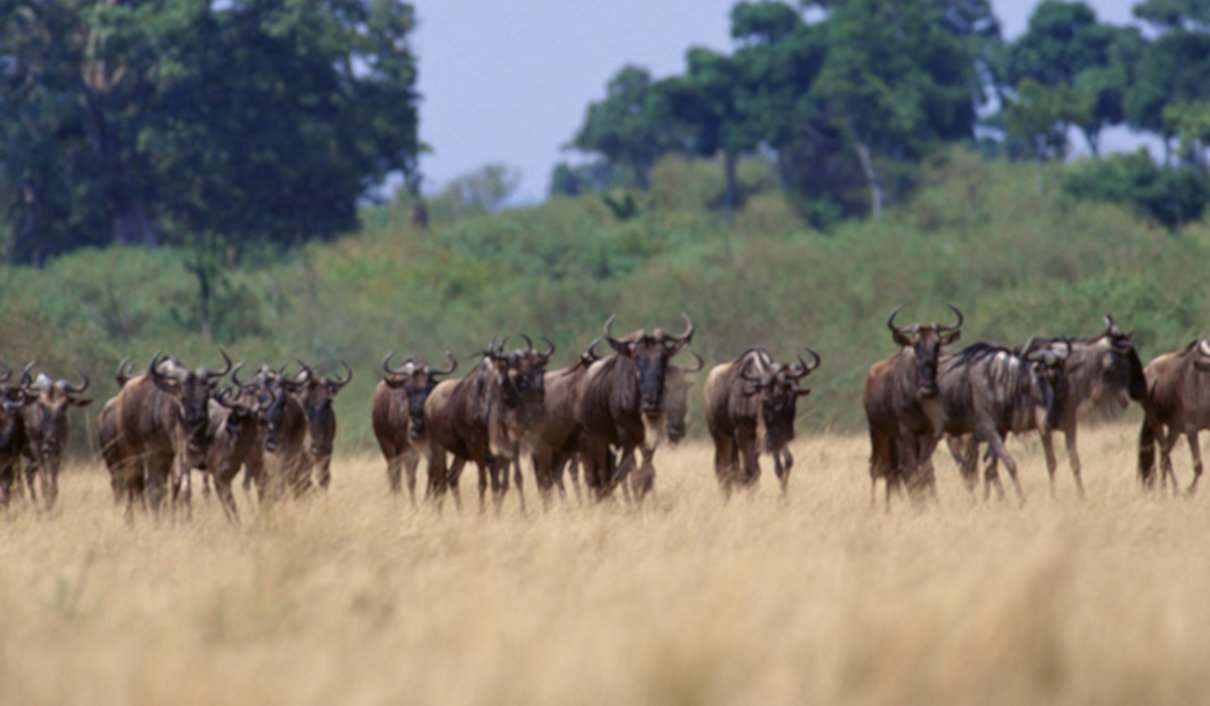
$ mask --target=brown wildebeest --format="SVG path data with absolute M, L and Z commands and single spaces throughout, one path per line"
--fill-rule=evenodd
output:
M 1068 459 L 1079 496 L 1085 495 L 1077 446 L 1077 423 L 1079 415 L 1088 408 L 1100 408 L 1111 412 L 1125 409 L 1131 400 L 1142 403 L 1147 393 L 1147 380 L 1131 334 L 1122 330 L 1110 315 L 1104 316 L 1105 330 L 1097 336 L 1079 338 L 1033 338 L 1033 347 L 1046 347 L 1071 343 L 1071 352 L 1067 359 L 1063 376 L 1063 393 L 1059 396 L 1053 424 L 1044 430 L 1039 430 L 1052 487 L 1058 464 L 1051 435 L 1054 430 L 1063 430 Z M 962 453 L 954 455 L 962 466 Z
M 615 317 L 611 315 L 603 327 L 605 339 L 615 354 L 594 363 L 582 380 L 576 411 L 576 421 L 580 428 L 579 450 L 585 466 L 585 480 L 595 500 L 607 498 L 618 483 L 625 480 L 635 462 L 634 455 L 636 448 L 652 453 L 665 434 L 664 409 L 667 371 L 670 359 L 691 341 L 695 329 L 687 314 L 682 314 L 686 329 L 679 335 L 671 335 L 658 328 L 650 333 L 645 331 L 625 339 L 616 339 L 610 334 Z M 650 453 L 644 453 L 644 465 L 638 470 L 633 487 L 640 502 L 653 486 L 654 474 Z M 621 461 L 615 464 L 611 449 L 614 445 L 621 450 Z
M 321 377 L 306 363 L 299 359 L 300 371 L 296 379 L 299 386 L 296 396 L 303 409 L 306 420 L 306 472 L 309 477 L 314 472 L 319 487 L 325 491 L 330 483 L 330 466 L 337 426 L 337 420 L 332 405 L 335 396 L 352 380 L 353 372 L 346 362 L 340 361 L 346 372 L 344 379 L 333 377 Z
M 821 360 L 818 354 L 807 348 L 813 362 L 808 363 L 801 356 L 792 364 L 777 363 L 764 348 L 751 348 L 735 360 L 715 366 L 709 374 L 704 390 L 707 427 L 715 444 L 715 473 L 724 496 L 729 497 L 734 489 L 755 486 L 760 477 L 759 454 L 764 451 L 771 453 L 782 496 L 786 493 L 792 460 L 786 447 L 793 440 L 798 398 L 809 394 L 811 390 L 798 387 L 800 382 L 820 365 Z
M 54 508 L 58 494 L 58 478 L 62 461 L 62 453 L 68 436 L 67 413 L 70 408 L 88 406 L 93 400 L 79 396 L 89 388 L 89 377 L 80 370 L 80 383 L 76 386 L 64 379 L 53 379 L 42 372 L 33 381 L 27 383 L 28 371 L 22 376 L 28 392 L 35 395 L 37 399 L 35 403 L 24 408 L 24 423 L 27 442 L 25 453 L 30 459 L 25 471 L 27 485 L 32 501 L 37 502 L 34 479 L 39 477 L 44 502 L 47 510 Z M 33 367 L 31 362 L 27 367 L 27 371 Z
M 264 395 L 271 399 L 268 404 L 258 406 L 259 424 L 253 450 L 247 456 L 245 486 L 255 483 L 258 497 L 263 504 L 282 499 L 288 490 L 296 498 L 305 495 L 311 488 L 306 446 L 307 420 L 305 411 L 296 396 L 302 389 L 302 383 L 285 375 L 284 368 L 277 370 L 262 366 L 251 383 L 246 384 L 234 377 L 233 381 L 241 391 L 240 400 L 247 406 Z
M 1180 436 L 1184 436 L 1190 449 L 1193 465 L 1193 478 L 1186 492 L 1194 494 L 1203 469 L 1198 433 L 1210 427 L 1210 339 L 1199 337 L 1179 351 L 1162 354 L 1146 365 L 1147 394 L 1144 402 L 1145 418 L 1140 429 L 1139 452 L 1139 476 L 1145 488 L 1154 486 L 1155 445 L 1157 438 L 1160 445 L 1162 477 L 1161 483 L 1166 488 L 1170 480 L 1173 493 L 1179 492 L 1170 454 Z
M 977 479 L 978 443 L 987 443 L 989 448 L 984 493 L 985 501 L 994 482 L 1001 499 L 1005 494 L 996 472 L 997 461 L 1004 461 L 1019 499 L 1023 504 L 1025 499 L 1018 479 L 1016 462 L 1007 451 L 1004 441 L 1008 434 L 1036 430 L 1046 434 L 1053 424 L 1062 403 L 1065 367 L 1072 348 L 1069 341 L 1039 345 L 1032 339 L 1024 347 L 1014 350 L 986 343 L 975 343 L 956 354 L 943 356 L 940 362 L 939 386 L 944 412 L 944 431 L 952 439 L 969 435 L 967 455 L 958 457 L 968 489 L 973 492 Z M 1053 473 L 1050 487 L 1053 495 Z
M 516 488 L 522 513 L 526 512 L 521 461 L 523 452 L 532 451 L 536 437 L 540 430 L 545 412 L 545 376 L 547 366 L 555 351 L 555 345 L 548 339 L 543 339 L 548 346 L 545 352 L 534 351 L 532 339 L 522 333 L 527 347 L 514 350 L 508 356 L 508 364 L 500 381 L 500 402 L 491 409 L 489 420 L 489 436 L 492 456 L 505 459 L 503 487 L 506 492 L 508 488 L 507 474 L 510 464 L 513 468 Z
M 22 455 L 26 450 L 28 443 L 25 429 L 24 412 L 26 407 L 35 403 L 38 398 L 19 384 L 9 384 L 14 371 L 0 363 L 0 426 L 0 507 L 8 506 L 14 482 L 20 487 L 19 473 Z
M 892 313 L 886 324 L 899 348 L 895 355 L 872 366 L 866 378 L 863 404 L 867 417 L 871 442 L 870 476 L 871 480 L 870 502 L 874 506 L 877 479 L 886 479 L 886 502 L 889 509 L 892 490 L 906 487 L 914 498 L 920 498 L 924 492 L 935 492 L 934 477 L 928 464 L 943 426 L 943 410 L 939 395 L 937 372 L 942 347 L 959 339 L 963 322 L 962 314 L 955 306 L 949 306 L 958 318 L 955 325 L 917 324 L 907 327 L 896 326 L 895 319 L 900 309 Z
M 425 403 L 441 377 L 452 374 L 457 369 L 457 362 L 452 353 L 446 352 L 449 368 L 443 370 L 430 366 L 427 362 L 410 357 L 399 368 L 392 368 L 390 364 L 393 353 L 387 355 L 382 364 L 384 378 L 377 384 L 372 398 L 371 415 L 374 434 L 387 463 L 387 477 L 391 493 L 398 494 L 401 490 L 401 469 L 406 469 L 409 500 L 415 505 L 416 470 L 421 456 L 427 452 L 427 433 L 424 412 Z M 430 463 L 429 487 L 433 488 L 432 467 Z
M 207 452 L 207 462 L 203 470 L 210 477 L 214 478 L 215 491 L 229 520 L 238 521 L 238 512 L 230 484 L 255 451 L 258 440 L 259 414 L 272 403 L 272 396 L 261 390 L 258 402 L 251 406 L 240 400 L 242 396 L 236 388 L 225 388 L 221 393 L 210 400 L 209 423 L 211 439 Z
M 190 469 L 204 466 L 210 441 L 209 406 L 212 391 L 220 379 L 231 371 L 233 363 L 224 351 L 220 351 L 224 360 L 224 369 L 216 372 L 203 368 L 192 370 L 157 353 L 144 373 L 132 378 L 103 409 L 98 423 L 99 443 L 117 496 L 126 495 L 128 515 L 132 511 L 134 502 L 141 499 L 145 485 L 149 505 L 155 512 L 161 508 L 168 482 L 172 482 L 173 499 L 188 502 Z
M 535 479 L 544 504 L 548 506 L 550 491 L 557 487 L 562 498 L 566 495 L 562 478 L 563 468 L 571 464 L 574 487 L 579 500 L 580 489 L 576 467 L 576 450 L 579 430 L 575 420 L 575 412 L 581 381 L 591 365 L 601 358 L 594 350 L 601 340 L 597 339 L 592 342 L 587 350 L 580 354 L 575 364 L 569 367 L 546 372 L 544 382 L 544 413 L 542 422 L 534 438 L 531 458 L 535 471 Z

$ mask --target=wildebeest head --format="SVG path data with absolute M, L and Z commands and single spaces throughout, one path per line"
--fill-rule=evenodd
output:
M 704 361 L 697 353 L 689 352 L 697 360 L 695 368 L 685 368 L 675 365 L 670 365 L 666 374 L 664 408 L 666 432 L 669 442 L 673 444 L 679 443 L 687 434 L 688 400 L 689 389 L 692 385 L 692 381 L 686 375 L 701 371 L 704 366 Z
M 346 362 L 340 362 L 347 372 L 344 378 L 319 376 L 307 363 L 299 360 L 300 370 L 295 379 L 299 386 L 295 396 L 303 409 L 306 418 L 308 451 L 315 457 L 326 457 L 331 455 L 336 431 L 336 417 L 332 408 L 333 400 L 343 387 L 351 381 L 354 374 Z
M 7 445 L 12 439 L 13 435 L 23 423 L 23 413 L 26 407 L 33 404 L 37 401 L 37 396 L 26 390 L 22 385 L 10 383 L 13 372 L 10 368 L 0 363 L 0 443 Z
M 65 379 L 54 379 L 42 373 L 30 382 L 29 371 L 33 366 L 31 361 L 23 371 L 22 385 L 30 395 L 36 396 L 36 400 L 26 413 L 26 431 L 31 443 L 37 444 L 37 453 L 40 461 L 51 477 L 56 476 L 61 465 L 62 451 L 67 439 L 67 413 L 71 407 L 85 407 L 93 401 L 79 396 L 88 389 L 90 382 L 85 372 L 79 371 L 80 383 L 75 386 Z
M 391 368 L 390 363 L 394 353 L 389 353 L 383 360 L 384 381 L 390 388 L 402 391 L 406 398 L 408 407 L 408 436 L 413 442 L 425 436 L 426 430 L 424 406 L 429 395 L 438 382 L 440 377 L 452 374 L 457 369 L 457 362 L 452 353 L 446 351 L 449 367 L 444 370 L 430 366 L 427 362 L 409 357 L 399 368 Z
M 672 335 L 658 328 L 649 333 L 643 330 L 622 339 L 613 338 L 611 330 L 617 315 L 611 315 L 604 325 L 604 338 L 617 355 L 632 360 L 637 372 L 641 410 L 644 417 L 657 418 L 663 411 L 666 374 L 669 360 L 692 340 L 694 326 L 687 314 L 681 313 L 686 329 L 679 335 Z
M 942 346 L 951 344 L 959 339 L 963 322 L 962 313 L 951 304 L 950 308 L 957 317 L 957 323 L 953 325 L 931 324 L 914 324 L 908 327 L 897 327 L 894 320 L 902 307 L 895 310 L 886 321 L 896 344 L 913 351 L 916 367 L 916 392 L 923 398 L 932 398 L 938 395 L 937 371 L 939 358 Z
M 218 458 L 231 458 L 242 437 L 257 424 L 261 413 L 272 401 L 271 395 L 264 390 L 258 390 L 252 395 L 242 394 L 239 388 L 225 387 L 219 394 L 213 397 L 215 402 L 228 410 L 224 423 L 223 434 L 211 441 L 211 451 L 217 451 Z M 214 449 L 214 443 L 221 437 L 223 448 Z
M 1141 401 L 1146 395 L 1146 383 L 1141 362 L 1134 345 L 1132 332 L 1124 332 L 1109 314 L 1105 314 L 1104 321 L 1106 328 L 1096 342 L 1104 350 L 1097 362 L 1099 377 L 1099 388 L 1107 394 L 1119 394 L 1124 390 L 1131 400 Z M 1119 401 L 1124 408 L 1128 403 L 1124 398 Z
M 544 379 L 547 366 L 555 351 L 555 345 L 548 339 L 544 339 L 548 350 L 542 352 L 536 351 L 530 338 L 522 333 L 527 347 L 517 349 L 509 353 L 493 356 L 493 360 L 500 380 L 502 400 L 506 408 L 515 412 L 523 425 L 527 426 L 534 423 L 544 415 Z
M 209 427 L 209 400 L 220 379 L 230 373 L 233 367 L 232 359 L 220 349 L 224 362 L 224 368 L 220 371 L 212 371 L 206 368 L 190 369 L 158 353 L 153 358 L 148 368 L 148 374 L 156 388 L 175 399 L 178 418 L 184 430 L 186 443 L 185 460 L 192 467 L 204 466 L 207 448 L 210 440 Z
M 263 393 L 268 398 L 258 409 L 260 422 L 264 433 L 263 441 L 265 452 L 276 453 L 282 441 L 282 434 L 287 422 L 288 407 L 301 387 L 298 383 L 284 376 L 271 374 L 264 377 L 260 385 L 254 388 Z
M 748 358 L 739 375 L 745 382 L 744 393 L 749 396 L 760 396 L 760 420 L 764 430 L 765 449 L 774 453 L 794 439 L 794 421 L 797 415 L 797 398 L 810 394 L 810 389 L 799 387 L 799 382 L 820 366 L 821 358 L 814 350 L 806 349 L 813 360 L 809 363 L 800 355 L 795 363 L 789 364 L 774 363 L 760 373 L 754 374 L 750 371 L 753 358 Z
M 1059 410 L 1058 398 L 1063 393 L 1065 386 L 1065 376 L 1068 371 L 1068 362 L 1073 347 L 1069 339 L 1058 339 L 1047 341 L 1037 346 L 1031 338 L 1020 351 L 1021 356 L 1030 367 L 1031 390 L 1036 418 L 1035 421 L 1039 429 L 1053 428 L 1056 423 Z

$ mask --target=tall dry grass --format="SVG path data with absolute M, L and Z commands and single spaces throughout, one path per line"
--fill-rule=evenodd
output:
M 1204 550 L 1210 527 L 1205 495 L 1188 502 L 1140 495 L 1133 477 L 1134 429 L 1118 426 L 1083 435 L 1088 501 L 1077 501 L 1066 466 L 1061 468 L 1058 500 L 1050 501 L 1037 443 L 1016 443 L 1030 503 L 970 504 L 949 460 L 939 460 L 942 505 L 926 512 L 868 510 L 865 440 L 858 436 L 802 439 L 788 502 L 779 502 L 771 472 L 755 495 L 722 505 L 712 477 L 709 448 L 694 446 L 659 455 L 658 500 L 641 513 L 619 505 L 559 509 L 522 518 L 511 496 L 501 517 L 416 510 L 386 497 L 382 464 L 370 455 L 337 462 L 331 494 L 261 518 L 242 496 L 243 525 L 229 527 L 216 504 L 198 503 L 191 523 L 125 521 L 113 506 L 103 473 L 93 466 L 65 478 L 61 514 L 42 518 L 17 506 L 0 528 L 0 702 L 109 704 L 449 703 L 453 704 L 806 703 L 891 704 L 1198 703 L 1210 699 L 1210 566 Z

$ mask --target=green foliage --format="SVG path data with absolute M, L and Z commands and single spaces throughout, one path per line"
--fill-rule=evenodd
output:
M 1130 154 L 1113 155 L 1099 165 L 1084 165 L 1073 170 L 1066 178 L 1064 184 L 1066 191 L 1077 197 L 1129 205 L 1138 213 L 1174 230 L 1187 223 L 1200 219 L 1210 198 L 1210 183 L 1204 171 L 1191 167 L 1164 169 L 1154 163 L 1145 150 Z

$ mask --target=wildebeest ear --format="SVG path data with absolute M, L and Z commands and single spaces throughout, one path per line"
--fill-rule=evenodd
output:
M 959 330 L 947 332 L 941 336 L 942 345 L 948 345 L 953 343 L 960 339 L 961 333 L 962 332 Z
M 83 407 L 87 406 L 91 404 L 93 400 L 88 398 L 70 398 L 70 403 L 73 405 Z

